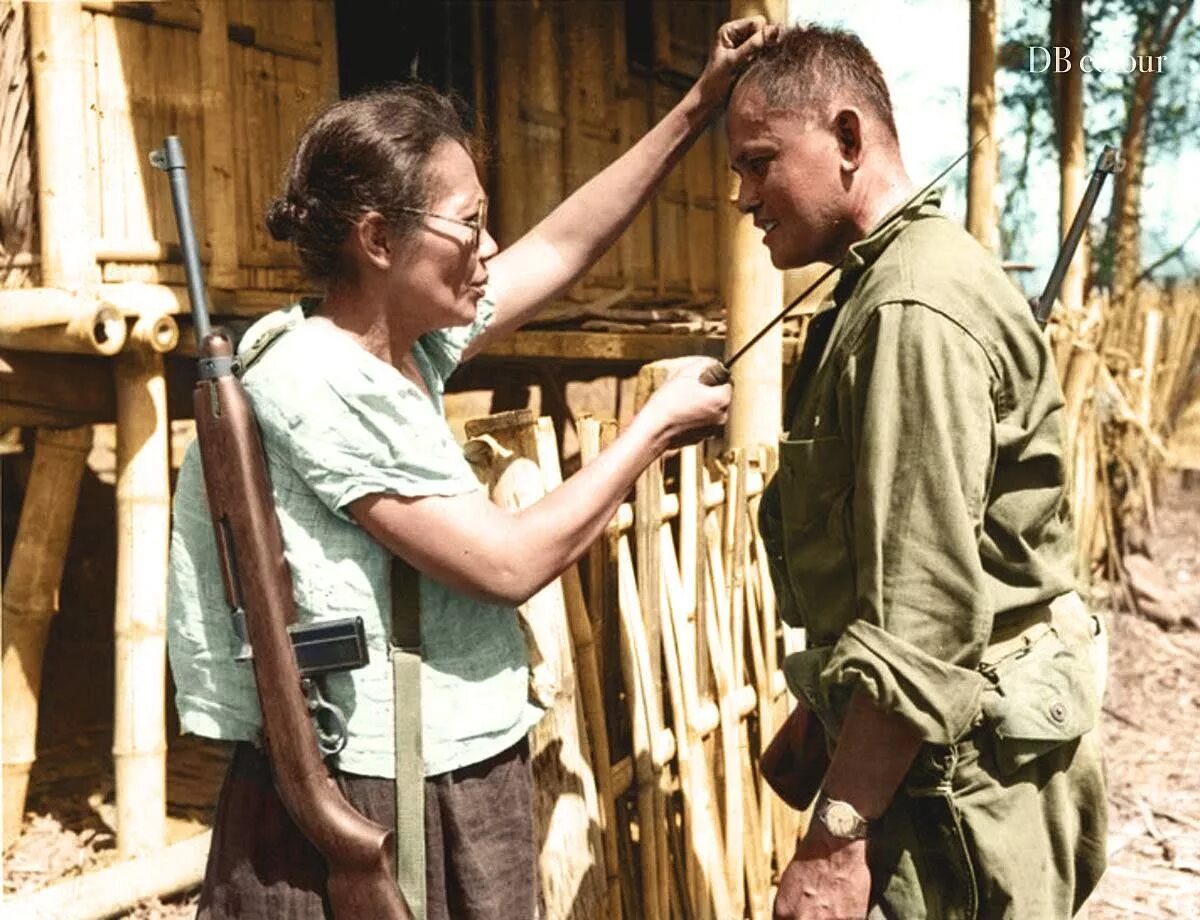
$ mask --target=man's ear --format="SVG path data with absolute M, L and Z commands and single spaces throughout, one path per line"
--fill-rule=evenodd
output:
M 391 237 L 385 220 L 382 215 L 374 211 L 368 211 L 355 223 L 354 232 L 358 243 L 368 261 L 377 268 L 386 269 L 390 267 L 394 254 Z
M 842 169 L 848 172 L 854 172 L 860 167 L 863 156 L 862 120 L 859 113 L 855 108 L 841 109 L 835 117 L 833 128 L 842 162 Z

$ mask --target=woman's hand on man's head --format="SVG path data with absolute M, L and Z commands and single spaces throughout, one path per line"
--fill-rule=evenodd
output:
M 723 104 L 737 76 L 761 49 L 777 40 L 779 25 L 769 23 L 762 15 L 725 22 L 718 30 L 708 62 L 697 83 L 703 97 L 714 105 Z

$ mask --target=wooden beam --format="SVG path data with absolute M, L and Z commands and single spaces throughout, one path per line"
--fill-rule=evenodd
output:
M 640 333 L 620 334 L 589 332 L 546 330 L 533 330 L 520 332 L 490 346 L 483 354 L 496 357 L 528 357 L 591 361 L 600 360 L 645 362 L 658 359 L 700 354 L 720 358 L 725 352 L 725 339 L 718 336 L 675 335 L 656 333 Z
M 55 355 L 32 352 L 0 350 L 0 425 L 35 425 L 44 422 L 52 427 L 70 427 L 115 420 L 115 400 L 111 370 L 107 361 L 99 356 Z
M 202 96 L 204 111 L 204 172 L 200 178 L 204 196 L 207 237 L 212 250 L 212 258 L 208 271 L 208 284 L 215 288 L 232 289 L 238 285 L 238 258 L 236 174 L 233 145 L 234 123 L 231 104 L 230 71 L 227 7 L 225 0 L 212 0 L 200 6 L 201 23 L 199 41 Z

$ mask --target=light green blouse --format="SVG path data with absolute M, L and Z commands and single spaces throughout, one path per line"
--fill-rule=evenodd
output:
M 474 324 L 422 336 L 412 351 L 428 385 L 430 399 L 394 368 L 347 339 L 307 321 L 299 305 L 266 316 L 248 330 L 238 351 L 249 365 L 242 378 L 258 417 L 301 623 L 359 615 L 365 622 L 370 660 L 364 668 L 325 677 L 326 694 L 348 717 L 348 741 L 335 765 L 345 772 L 380 777 L 393 776 L 393 695 L 388 653 L 390 610 L 390 554 L 352 521 L 345 509 L 358 498 L 378 492 L 408 496 L 455 495 L 481 489 L 443 417 L 443 388 L 468 343 L 486 326 L 493 305 L 484 298 Z M 515 610 L 466 598 L 424 575 L 420 581 L 424 659 L 422 675 L 423 748 L 427 776 L 481 762 L 520 740 L 543 712 L 528 700 L 528 658 Z M 237 644 L 223 592 L 197 446 L 192 444 L 185 458 L 175 490 L 170 566 L 168 646 L 182 731 L 223 740 L 255 740 L 261 720 L 251 666 L 234 660 Z

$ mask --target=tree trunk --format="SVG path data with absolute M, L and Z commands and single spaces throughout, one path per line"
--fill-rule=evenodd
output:
M 1065 238 L 1083 194 L 1087 179 L 1083 123 L 1083 76 L 1081 68 L 1073 67 L 1056 82 L 1056 116 L 1060 162 L 1060 239 Z M 1082 0 L 1055 0 L 1052 6 L 1052 23 L 1053 45 L 1070 48 L 1071 60 L 1078 61 L 1082 53 Z M 1086 230 L 1062 282 L 1060 298 L 1066 314 L 1070 315 L 1082 310 L 1085 290 L 1085 277 L 1088 264 L 1088 235 Z
M 1140 202 L 1146 153 L 1147 132 L 1152 111 L 1158 73 L 1149 67 L 1147 72 L 1138 72 L 1132 88 L 1127 114 L 1127 125 L 1122 141 L 1123 170 L 1116 174 L 1108 235 L 1112 249 L 1112 296 L 1113 312 L 1106 338 L 1110 343 L 1124 342 L 1128 326 L 1132 323 L 1132 295 L 1139 275 L 1141 258 L 1140 237 Z M 1179 25 L 1190 12 L 1194 0 L 1181 0 L 1172 12 L 1170 4 L 1163 4 L 1156 17 L 1147 17 L 1142 23 L 1135 43 L 1134 56 L 1157 56 L 1165 53 Z
M 968 111 L 969 140 L 973 148 L 968 159 L 967 230 L 983 245 L 995 253 L 998 248 L 995 191 L 998 169 L 998 148 L 995 134 L 996 92 L 995 74 L 996 62 L 997 0 L 972 0 L 970 10 L 970 33 Z

